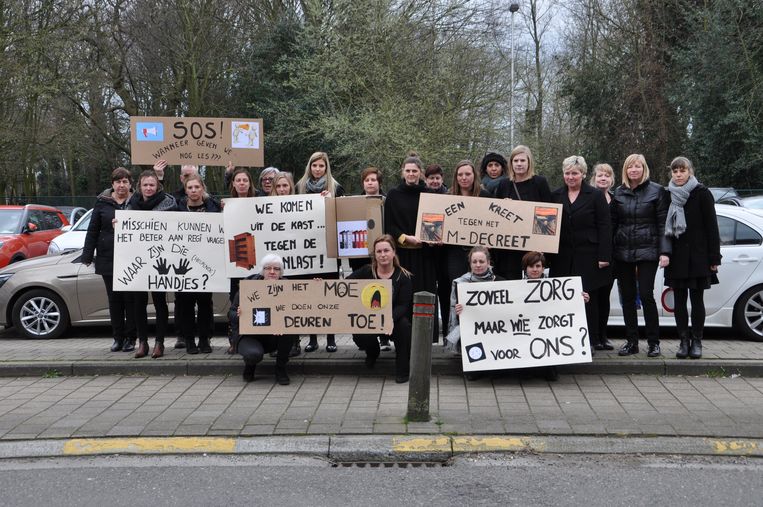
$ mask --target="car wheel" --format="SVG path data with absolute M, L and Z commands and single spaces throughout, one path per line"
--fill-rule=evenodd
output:
M 755 341 L 763 341 L 763 285 L 758 285 L 744 292 L 737 302 L 734 311 L 734 319 L 735 325 L 744 335 L 748 339 Z
M 15 303 L 12 310 L 12 318 L 14 325 L 26 338 L 49 339 L 58 338 L 69 326 L 69 316 L 67 307 L 61 298 L 53 292 L 45 289 L 36 289 L 24 293 Z
M 9 264 L 15 263 L 24 260 L 24 257 L 22 256 L 16 256 L 9 261 Z

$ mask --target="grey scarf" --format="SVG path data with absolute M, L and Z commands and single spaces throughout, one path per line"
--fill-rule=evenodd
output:
M 695 177 L 691 176 L 685 184 L 681 186 L 675 185 L 671 179 L 668 187 L 671 197 L 671 203 L 669 207 L 665 227 L 665 235 L 669 237 L 673 237 L 677 238 L 686 231 L 686 220 L 684 210 L 684 206 L 688 199 L 690 194 L 699 184 Z
M 309 178 L 306 181 L 306 189 L 307 193 L 320 193 L 327 188 L 327 181 L 325 173 L 320 179 L 316 180 Z

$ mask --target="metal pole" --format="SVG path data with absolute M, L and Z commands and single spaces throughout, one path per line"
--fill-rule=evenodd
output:
M 514 101 L 515 81 L 514 62 L 515 58 L 514 53 L 514 14 L 518 11 L 519 7 L 518 3 L 513 3 L 510 5 L 511 19 L 510 28 L 511 48 L 511 83 L 510 106 L 510 149 L 514 149 Z
M 432 345 L 432 336 L 434 324 L 435 302 L 435 295 L 429 292 L 416 292 L 413 298 L 413 320 L 412 327 L 408 406 L 407 415 L 408 420 L 418 422 L 430 420 L 429 408 L 430 394 L 431 363 Z

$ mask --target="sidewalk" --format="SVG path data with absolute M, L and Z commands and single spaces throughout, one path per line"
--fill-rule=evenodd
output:
M 218 337 L 213 339 L 213 353 L 193 355 L 172 348 L 175 338 L 167 338 L 165 356 L 156 360 L 149 357 L 135 360 L 132 353 L 110 353 L 111 338 L 68 338 L 53 340 L 27 340 L 0 336 L 0 376 L 41 376 L 46 374 L 77 375 L 239 375 L 242 368 L 241 357 L 226 355 L 227 339 Z M 596 352 L 593 362 L 558 367 L 560 374 L 611 374 L 698 375 L 724 376 L 738 374 L 745 376 L 763 377 L 763 343 L 728 339 L 705 339 L 703 358 L 698 360 L 677 360 L 674 355 L 678 345 L 677 339 L 662 339 L 661 344 L 663 356 L 656 358 L 646 358 L 646 343 L 641 354 L 620 358 L 616 351 Z M 314 375 L 369 375 L 363 361 L 364 353 L 358 350 L 349 335 L 337 335 L 338 352 L 325 353 L 325 338 L 319 337 L 320 350 L 290 359 L 289 370 L 293 374 Z M 462 374 L 460 358 L 447 351 L 440 344 L 432 347 L 432 375 L 458 375 Z M 392 375 L 394 367 L 394 351 L 382 352 L 373 375 Z M 272 371 L 273 360 L 267 356 L 259 371 Z M 619 348 L 621 342 L 613 341 Z M 302 347 L 308 342 L 303 338 Z

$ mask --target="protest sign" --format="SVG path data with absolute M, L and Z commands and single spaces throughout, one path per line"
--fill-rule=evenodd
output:
M 391 333 L 393 327 L 392 312 L 392 286 L 390 280 L 291 280 L 242 280 L 240 286 L 240 313 L 239 327 L 242 334 L 294 334 L 327 333 L 384 334 Z
M 144 164 L 153 165 L 157 160 L 164 159 L 170 164 L 189 164 L 219 166 L 225 166 L 231 160 L 235 166 L 262 167 L 264 163 L 263 121 L 259 119 L 206 118 L 192 117 L 142 117 L 134 116 L 130 118 L 131 130 L 131 160 L 133 164 Z
M 351 196 L 326 199 L 326 222 L 328 255 L 332 257 L 344 257 L 349 258 L 368 257 L 374 241 L 383 234 L 383 198 L 379 196 Z
M 462 283 L 457 286 L 458 300 L 465 308 L 459 317 L 463 371 L 474 371 L 506 369 L 591 362 L 591 358 L 581 279 L 577 277 L 475 283 Z
M 285 274 L 289 276 L 303 274 L 317 274 L 337 271 L 337 262 L 335 258 L 329 258 L 327 252 L 325 198 L 317 194 L 299 195 L 225 199 L 223 215 L 224 219 L 227 254 L 226 274 L 232 278 L 242 278 L 259 271 L 258 263 L 267 253 L 275 253 L 283 258 Z
M 225 275 L 225 259 L 223 217 L 221 213 L 133 211 L 117 210 L 114 228 L 114 291 L 137 291 L 226 292 L 230 290 L 229 281 Z
M 420 197 L 416 230 L 419 239 L 426 242 L 442 242 L 448 244 L 467 246 L 481 245 L 490 248 L 557 253 L 559 240 L 562 205 L 558 204 L 516 200 L 453 196 L 444 194 L 434 194 L 422 193 Z

